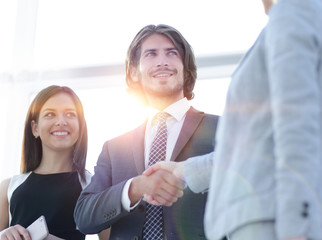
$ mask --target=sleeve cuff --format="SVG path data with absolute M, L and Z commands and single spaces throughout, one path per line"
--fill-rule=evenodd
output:
M 131 207 L 131 202 L 128 194 L 130 185 L 133 179 L 134 178 L 130 178 L 125 184 L 123 188 L 122 195 L 122 201 L 121 199 L 123 209 L 124 209 L 128 212 L 129 212 L 135 208 L 137 207 L 137 205 L 142 201 L 140 200 Z

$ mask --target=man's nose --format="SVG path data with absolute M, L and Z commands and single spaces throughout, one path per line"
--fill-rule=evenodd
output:
M 157 59 L 157 67 L 169 66 L 168 58 L 167 58 L 165 54 L 160 54 Z

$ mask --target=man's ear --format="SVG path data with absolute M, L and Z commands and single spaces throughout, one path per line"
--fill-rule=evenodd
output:
M 35 120 L 32 120 L 31 122 L 31 126 L 32 132 L 35 138 L 38 138 L 39 136 L 38 129 L 38 125 Z
M 137 68 L 131 67 L 130 68 L 130 72 L 131 78 L 133 82 L 139 82 L 139 78 L 137 72 Z

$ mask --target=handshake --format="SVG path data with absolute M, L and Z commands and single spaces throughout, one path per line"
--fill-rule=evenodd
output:
M 131 199 L 131 205 L 135 204 L 139 199 L 143 198 L 143 200 L 149 203 L 154 205 L 158 205 L 171 206 L 175 202 L 181 197 L 183 196 L 183 189 L 185 188 L 184 173 L 184 162 L 166 162 L 162 161 L 164 162 L 159 162 L 147 169 L 143 174 L 138 176 L 134 178 L 131 184 L 129 191 L 130 201 Z

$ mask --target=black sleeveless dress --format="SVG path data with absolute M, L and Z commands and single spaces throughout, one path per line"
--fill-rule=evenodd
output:
M 73 216 L 74 209 L 78 198 L 82 189 L 77 172 L 50 174 L 43 175 L 32 172 L 23 183 L 16 188 L 12 194 L 10 201 L 10 212 L 12 217 L 10 225 L 11 226 L 19 224 L 26 228 L 41 215 L 45 216 L 50 234 L 54 235 L 61 238 L 71 240 L 82 240 L 86 238 L 81 232 L 77 230 Z

